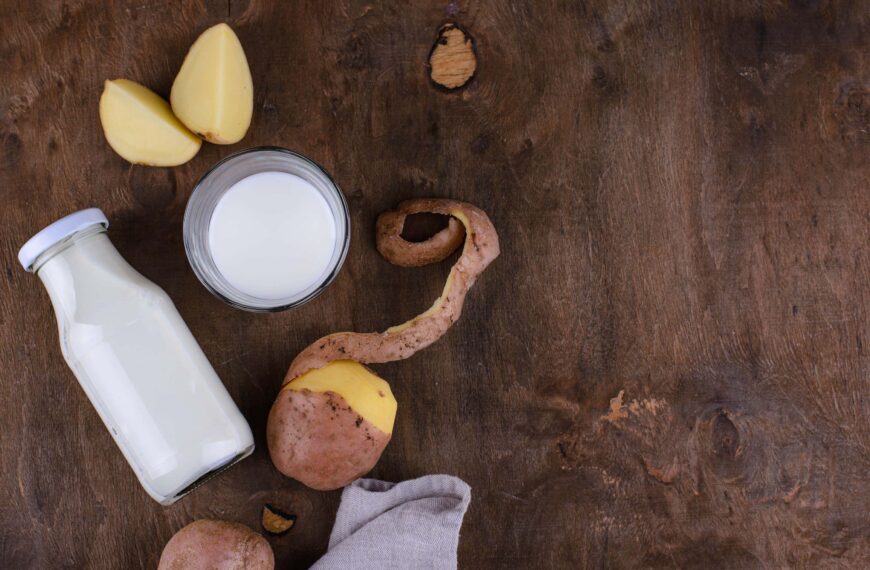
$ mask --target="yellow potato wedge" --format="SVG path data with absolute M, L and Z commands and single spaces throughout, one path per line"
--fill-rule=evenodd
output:
M 173 83 L 170 99 L 173 112 L 189 129 L 209 142 L 217 144 L 232 144 L 242 139 L 250 126 L 253 108 L 253 84 L 247 60 L 239 39 L 227 24 L 221 23 L 210 28 L 201 34 L 191 47 Z
M 174 116 L 168 103 L 151 90 L 137 83 L 124 79 L 118 79 L 105 82 L 99 105 L 100 118 L 106 139 L 114 151 L 131 163 L 155 166 L 175 166 L 185 163 L 195 156 L 201 147 L 201 140 L 192 133 Z

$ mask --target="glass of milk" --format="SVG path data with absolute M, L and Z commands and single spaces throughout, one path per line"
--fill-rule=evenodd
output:
M 169 505 L 201 483 L 250 454 L 255 448 L 251 430 L 167 294 L 129 265 L 111 243 L 106 232 L 109 223 L 101 210 L 93 208 L 70 214 L 39 232 L 20 249 L 19 260 L 27 271 L 35 272 L 46 288 L 55 311 L 63 356 L 147 493 L 162 504 Z
M 275 312 L 303 304 L 321 293 L 337 275 L 347 254 L 350 236 L 350 221 L 347 204 L 339 187 L 320 165 L 301 155 L 278 147 L 257 147 L 231 155 L 214 166 L 198 183 L 188 203 L 184 219 L 184 242 L 189 262 L 200 281 L 217 297 L 235 307 L 255 312 Z

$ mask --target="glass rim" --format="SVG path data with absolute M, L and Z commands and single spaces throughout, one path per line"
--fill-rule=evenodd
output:
M 232 307 L 251 312 L 268 313 L 280 312 L 305 304 L 323 293 L 337 276 L 343 266 L 348 253 L 351 235 L 351 220 L 347 201 L 340 187 L 326 169 L 316 161 L 300 153 L 279 146 L 258 146 L 244 149 L 226 156 L 210 167 L 197 181 L 186 206 L 183 221 L 183 239 L 186 256 L 189 264 L 200 283 L 214 296 Z M 324 177 L 327 183 L 325 189 L 330 191 L 338 206 L 337 211 L 330 204 L 330 211 L 343 222 L 343 236 L 336 234 L 336 241 L 340 246 L 340 252 L 318 283 L 309 287 L 306 294 L 297 298 L 293 296 L 281 299 L 267 299 L 244 293 L 223 279 L 223 291 L 204 271 L 194 245 L 195 238 L 208 243 L 202 236 L 195 235 L 193 212 L 198 197 L 202 199 L 202 194 L 210 189 L 206 185 L 211 177 L 227 164 L 253 154 L 275 153 L 300 162 L 312 168 Z M 214 261 L 207 246 L 205 250 L 213 265 Z M 318 185 L 314 184 L 316 189 L 323 194 L 324 188 Z M 217 204 L 216 202 L 208 214 L 210 219 Z M 237 298 L 230 296 L 234 292 L 239 294 Z M 340 225 L 337 218 L 336 228 Z M 252 299 L 255 303 L 245 302 Z M 207 236 L 207 230 L 202 233 Z M 313 184 L 312 180 L 305 180 Z

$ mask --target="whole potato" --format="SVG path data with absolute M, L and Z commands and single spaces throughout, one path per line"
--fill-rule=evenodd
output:
M 274 557 L 271 547 L 264 537 L 241 524 L 223 521 L 202 519 L 189 524 L 177 532 L 166 545 L 159 561 L 158 570 L 274 570 Z

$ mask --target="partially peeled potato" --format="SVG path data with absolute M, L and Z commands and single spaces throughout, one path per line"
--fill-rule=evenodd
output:
M 316 490 L 330 490 L 342 487 L 365 474 L 373 468 L 391 438 L 397 407 L 397 403 L 387 382 L 358 362 L 347 360 L 338 360 L 304 374 L 284 385 L 270 412 L 267 425 L 267 441 L 273 463 L 283 473 Z

